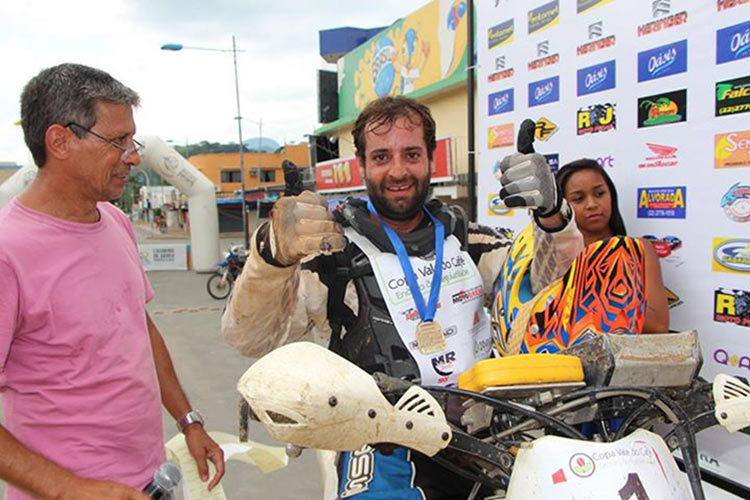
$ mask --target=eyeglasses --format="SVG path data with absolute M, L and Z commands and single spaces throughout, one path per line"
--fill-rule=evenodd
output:
M 73 126 L 91 134 L 104 142 L 121 151 L 121 155 L 120 159 L 124 161 L 128 157 L 134 152 L 140 156 L 142 155 L 146 146 L 133 139 L 133 146 L 124 146 L 112 140 L 106 138 L 94 132 L 88 128 L 82 126 L 74 122 L 69 122 L 66 126 L 66 128 Z

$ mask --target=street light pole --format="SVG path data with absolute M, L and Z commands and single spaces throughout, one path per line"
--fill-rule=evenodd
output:
M 241 198 L 241 202 L 243 233 L 243 240 L 246 251 L 249 249 L 249 231 L 247 217 L 245 189 L 244 150 L 242 135 L 242 119 L 240 109 L 240 103 L 238 73 L 237 64 L 237 52 L 242 52 L 242 50 L 237 49 L 235 37 L 233 34 L 232 39 L 232 50 L 198 47 L 184 46 L 181 44 L 171 43 L 163 44 L 161 50 L 177 51 L 185 49 L 200 50 L 222 52 L 231 52 L 233 56 L 234 73 L 235 81 L 237 116 L 234 118 L 237 120 L 238 130 L 239 144 L 238 148 L 240 168 Z

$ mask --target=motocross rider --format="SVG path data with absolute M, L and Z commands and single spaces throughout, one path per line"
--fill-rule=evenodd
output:
M 311 192 L 281 198 L 272 209 L 270 221 L 260 226 L 252 236 L 248 259 L 221 321 L 224 339 L 246 356 L 258 357 L 286 343 L 302 340 L 317 341 L 370 373 L 381 372 L 431 385 L 455 385 L 459 374 L 491 353 L 490 325 L 484 306 L 511 243 L 510 232 L 469 223 L 461 210 L 434 199 L 427 201 L 436 142 L 434 121 L 428 108 L 406 97 L 384 97 L 371 102 L 357 118 L 352 135 L 370 202 L 350 198 L 331 214 L 323 197 Z M 535 231 L 532 288 L 538 289 L 563 274 L 584 244 L 568 205 L 557 190 L 552 173 L 541 154 L 513 154 L 509 159 L 510 168 L 503 172 L 501 196 L 507 205 L 534 208 Z M 400 448 L 386 454 L 368 446 L 357 452 L 340 454 L 336 465 L 339 498 L 375 499 L 396 498 L 466 498 L 473 485 L 415 452 Z

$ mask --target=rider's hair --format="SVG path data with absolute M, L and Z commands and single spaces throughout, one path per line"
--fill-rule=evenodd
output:
M 556 178 L 561 192 L 564 197 L 566 186 L 573 174 L 585 170 L 595 171 L 601 175 L 609 189 L 611 197 L 611 216 L 609 222 L 609 227 L 613 236 L 626 236 L 626 231 L 624 222 L 619 210 L 617 192 L 613 182 L 602 166 L 596 161 L 592 159 L 584 158 L 569 163 L 563 166 L 558 172 Z
M 96 123 L 95 105 L 96 101 L 133 106 L 138 106 L 140 99 L 137 93 L 124 85 L 107 73 L 98 69 L 78 64 L 65 63 L 42 70 L 25 85 L 21 97 L 21 119 L 25 142 L 31 152 L 37 166 L 41 167 L 46 163 L 45 136 L 47 129 L 54 124 L 66 125 L 72 122 L 90 130 Z M 87 132 L 76 127 L 70 128 L 79 138 Z
M 402 96 L 392 97 L 388 96 L 371 101 L 360 114 L 357 119 L 352 133 L 354 141 L 356 155 L 363 166 L 365 165 L 366 135 L 368 131 L 379 135 L 388 133 L 398 118 L 406 118 L 412 126 L 422 126 L 425 145 L 427 150 L 428 160 L 432 161 L 434 151 L 436 147 L 435 131 L 436 127 L 435 122 L 431 115 L 429 108 L 413 99 Z M 387 127 L 380 131 L 383 126 Z

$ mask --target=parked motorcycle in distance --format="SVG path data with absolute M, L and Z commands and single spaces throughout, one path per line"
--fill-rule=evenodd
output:
M 207 290 L 210 296 L 218 300 L 226 299 L 229 295 L 233 286 L 234 282 L 241 272 L 246 260 L 247 256 L 244 246 L 240 245 L 233 245 L 224 256 L 224 259 L 216 264 L 217 270 L 208 278 L 207 285 Z

